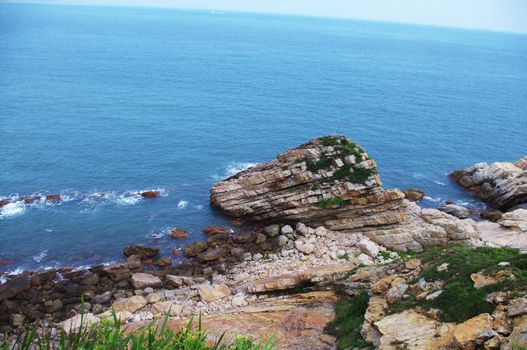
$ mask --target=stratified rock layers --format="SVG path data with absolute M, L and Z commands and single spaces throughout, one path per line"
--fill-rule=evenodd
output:
M 486 163 L 479 163 L 464 169 L 458 170 L 449 175 L 449 176 L 476 196 L 484 200 L 495 207 L 501 210 L 508 210 L 515 206 L 523 204 L 527 204 L 527 156 L 514 163 L 500 162 L 489 165 Z
M 294 149 L 289 150 L 277 156 L 277 160 L 248 169 L 218 183 L 211 190 L 211 204 L 217 207 L 230 216 L 241 217 L 257 221 L 299 221 L 314 225 L 322 225 L 333 230 L 349 230 L 364 227 L 394 224 L 404 221 L 404 210 L 401 206 L 404 196 L 400 190 L 383 190 L 375 163 L 362 148 L 343 136 L 328 136 L 314 139 Z

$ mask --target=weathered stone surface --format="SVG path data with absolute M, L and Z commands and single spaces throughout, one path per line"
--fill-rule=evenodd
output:
M 194 242 L 190 244 L 189 244 L 184 248 L 184 252 L 185 256 L 189 257 L 193 257 L 206 250 L 208 246 L 207 242 L 199 241 L 198 242 Z
M 476 222 L 471 219 L 466 219 L 462 220 L 453 216 L 440 211 L 436 209 L 422 208 L 416 204 L 405 200 L 403 204 L 405 211 L 406 221 L 402 223 L 381 229 L 369 229 L 363 232 L 366 235 L 373 241 L 391 250 L 404 251 L 422 251 L 424 248 L 436 246 L 444 246 L 451 243 L 455 243 L 466 244 L 472 246 L 476 246 L 480 245 L 480 237 L 476 228 Z
M 152 313 L 155 315 L 164 314 L 168 314 L 171 316 L 178 316 L 181 312 L 183 308 L 181 305 L 172 301 L 162 301 L 164 302 L 159 302 L 152 305 Z
M 208 248 L 207 250 L 199 254 L 198 255 L 197 257 L 199 261 L 203 262 L 216 260 L 226 255 L 227 251 L 223 248 Z
M 134 296 L 129 298 L 119 299 L 112 305 L 112 309 L 116 312 L 120 312 L 125 311 L 132 313 L 142 308 L 147 304 L 147 300 L 142 296 Z M 111 314 L 111 309 L 102 314 L 105 316 Z
M 83 315 L 76 315 L 64 321 L 59 325 L 62 330 L 67 332 L 77 333 L 81 326 L 81 324 L 83 328 L 92 324 L 97 323 L 100 321 L 98 317 L 90 313 Z
M 406 310 L 404 312 L 387 316 L 374 323 L 381 335 L 379 349 L 396 349 L 398 344 L 401 348 L 411 350 L 441 350 L 452 349 L 453 342 L 454 324 L 448 323 L 441 323 L 418 313 L 413 310 Z
M 225 227 L 217 226 L 209 226 L 205 228 L 204 227 L 203 232 L 211 236 L 218 235 L 223 235 L 232 234 L 234 231 L 231 229 Z
M 230 291 L 226 284 L 222 284 L 206 286 L 206 285 L 201 286 L 198 290 L 199 294 L 201 298 L 204 302 L 210 302 L 215 300 L 222 299 L 230 295 Z
M 507 210 L 516 205 L 527 203 L 527 156 L 514 163 L 510 163 L 502 162 L 489 165 L 486 163 L 479 163 L 464 169 L 453 172 L 450 176 L 461 185 L 466 188 L 476 196 L 486 201 L 495 207 L 501 210 Z
M 314 139 L 307 143 L 279 155 L 275 161 L 250 168 L 216 184 L 211 190 L 211 204 L 219 208 L 229 215 L 239 217 L 244 217 L 254 220 L 267 220 L 300 221 L 307 224 L 314 223 L 323 224 L 326 228 L 334 230 L 347 230 L 363 227 L 398 223 L 404 220 L 404 212 L 400 206 L 404 196 L 399 190 L 384 191 L 374 162 L 361 148 L 342 136 L 336 136 Z M 351 156 L 355 163 L 340 166 L 330 160 L 343 159 Z
M 300 286 L 311 283 L 329 281 L 343 275 L 352 269 L 353 265 L 339 264 L 323 266 L 309 270 L 296 273 L 292 273 L 268 277 L 246 283 L 240 287 L 241 290 L 251 293 L 257 293 L 275 291 L 291 289 Z
M 503 214 L 499 222 L 500 225 L 507 228 L 527 233 L 527 209 L 516 209 L 516 210 Z
M 132 276 L 131 281 L 132 279 L 132 285 L 137 289 L 143 289 L 147 287 L 157 288 L 162 286 L 162 282 L 160 278 L 156 276 L 150 274 L 144 273 L 134 273 Z
M 27 290 L 31 288 L 31 285 L 29 275 L 20 275 L 10 280 L 5 283 L 0 285 L 0 302 L 5 299 L 11 298 L 15 296 L 19 293 Z
M 416 202 L 421 200 L 424 198 L 425 194 L 425 192 L 419 189 L 407 189 L 409 190 L 404 190 L 402 191 L 404 195 L 407 200 Z
M 454 332 L 455 343 L 463 349 L 475 349 L 477 345 L 482 345 L 484 342 L 497 334 L 492 328 L 493 322 L 491 315 L 487 314 L 481 314 L 466 321 L 460 324 L 456 325 Z
M 469 217 L 470 213 L 468 209 L 462 206 L 453 204 L 447 204 L 440 207 L 439 210 L 446 213 L 454 216 L 460 219 L 465 219 Z
M 487 211 L 482 211 L 480 214 L 480 218 L 483 220 L 487 220 L 492 222 L 496 222 L 500 220 L 502 216 L 502 212 L 498 210 L 485 210 Z
M 265 341 L 272 335 L 278 342 L 274 349 L 279 350 L 335 350 L 335 345 L 327 343 L 328 339 L 322 336 L 327 323 L 335 318 L 334 307 L 337 297 L 331 292 L 315 292 L 296 295 L 290 295 L 277 298 L 270 298 L 256 301 L 250 305 L 236 309 L 235 312 L 204 315 L 202 317 L 202 327 L 210 331 L 211 344 L 221 336 L 225 339 L 231 339 L 241 334 Z M 176 331 L 180 330 L 189 320 L 185 319 L 172 319 L 168 321 L 167 328 Z M 134 329 L 147 325 L 148 321 L 131 324 L 128 329 Z
M 368 255 L 373 258 L 374 258 L 379 254 L 380 250 L 379 251 L 379 246 L 370 240 L 366 238 L 359 241 L 357 245 L 361 250 L 364 253 Z
M 175 287 L 188 286 L 193 285 L 194 281 L 192 277 L 182 276 L 166 275 L 166 283 Z
M 180 239 L 188 237 L 188 233 L 186 229 L 178 228 L 169 232 L 169 236 L 176 239 Z
M 509 305 L 508 308 L 508 316 L 510 317 L 514 317 L 522 315 L 527 315 L 527 298 L 517 298 L 519 299 L 512 300 Z
M 134 256 L 132 255 L 137 255 L 141 257 L 142 258 L 153 258 L 157 256 L 159 252 L 159 248 L 147 247 L 143 245 L 132 245 L 130 246 L 126 246 L 123 251 L 124 255 L 127 257 Z

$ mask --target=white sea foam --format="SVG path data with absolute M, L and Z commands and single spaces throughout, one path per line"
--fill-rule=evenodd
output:
M 183 209 L 187 207 L 188 205 L 188 201 L 184 200 L 180 200 L 177 205 L 178 209 Z
M 41 262 L 47 255 L 47 250 L 43 250 L 38 254 L 32 257 L 33 260 L 38 263 L 42 263 Z
M 446 184 L 440 181 L 436 180 L 433 182 L 435 183 L 442 186 L 446 186 Z
M 9 203 L 0 208 L 0 219 L 9 218 L 17 216 L 22 214 L 26 211 L 26 207 L 23 201 L 19 201 L 17 202 Z
M 46 232 L 53 232 L 53 230 L 51 229 L 45 229 Z
M 432 202 L 437 203 L 442 201 L 442 198 L 438 197 L 436 198 L 429 196 L 424 196 L 424 200 L 425 199 Z
M 234 175 L 237 173 L 257 165 L 257 163 L 243 162 L 232 162 L 228 164 L 227 164 L 224 169 L 221 175 L 214 175 L 212 176 L 213 180 L 218 181 L 223 179 Z
M 14 270 L 9 271 L 5 272 L 1 277 L 0 275 L 0 285 L 6 282 L 7 282 L 7 280 L 6 276 L 11 275 L 17 275 L 22 274 L 25 270 L 19 267 Z
M 257 163 L 243 162 L 239 162 L 235 163 L 232 163 L 227 166 L 226 174 L 229 176 L 235 175 L 237 173 L 257 165 Z
M 198 205 L 194 206 L 195 209 L 199 210 L 203 209 L 203 205 Z

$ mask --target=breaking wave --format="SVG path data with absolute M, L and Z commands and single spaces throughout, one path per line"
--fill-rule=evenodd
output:
M 221 175 L 215 175 L 211 177 L 216 181 L 223 180 L 221 179 L 227 178 L 236 174 L 251 167 L 253 167 L 257 165 L 257 163 L 245 162 L 231 162 L 224 167 L 222 172 Z

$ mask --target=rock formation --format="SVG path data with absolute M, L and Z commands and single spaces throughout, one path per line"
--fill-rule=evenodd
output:
M 490 165 L 486 163 L 479 163 L 464 169 L 458 170 L 450 174 L 450 177 L 467 189 L 473 194 L 500 210 L 504 211 L 523 204 L 527 204 L 527 155 L 515 163 L 501 162 L 494 163 Z
M 362 148 L 343 136 L 327 136 L 314 139 L 298 147 L 281 154 L 274 161 L 248 169 L 216 184 L 211 190 L 211 204 L 231 216 L 258 221 L 303 222 L 307 224 L 322 225 L 333 230 L 350 230 L 366 226 L 375 226 L 399 223 L 404 220 L 404 211 L 401 206 L 404 196 L 400 190 L 383 190 L 375 162 Z

